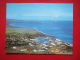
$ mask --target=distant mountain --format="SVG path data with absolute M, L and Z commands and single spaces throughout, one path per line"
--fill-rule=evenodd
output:
M 18 22 L 16 23 L 24 23 L 33 22 L 44 23 L 45 21 L 35 20 L 37 21 L 29 20 L 21 20 L 11 19 L 7 19 L 7 24 Z M 48 22 L 50 21 L 46 21 L 46 24 Z

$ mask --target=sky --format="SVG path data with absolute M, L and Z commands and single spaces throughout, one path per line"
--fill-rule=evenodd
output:
M 59 3 L 7 3 L 6 6 L 7 7 L 6 10 L 6 18 L 9 19 L 23 20 L 34 20 L 32 21 L 36 20 L 40 20 L 45 21 L 50 20 L 48 21 L 53 20 L 57 21 L 62 20 L 67 21 L 65 20 L 69 21 L 73 20 L 73 4 L 65 4 L 61 3 L 63 4 Z

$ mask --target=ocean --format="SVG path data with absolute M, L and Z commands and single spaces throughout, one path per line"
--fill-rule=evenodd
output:
M 13 26 L 24 27 L 32 28 L 44 33 L 55 36 L 57 38 L 65 42 L 72 44 L 73 40 L 73 22 L 71 21 L 31 21 L 33 22 L 29 21 L 30 22 L 24 22 L 20 23 L 22 22 L 18 23 L 18 22 L 10 24 Z

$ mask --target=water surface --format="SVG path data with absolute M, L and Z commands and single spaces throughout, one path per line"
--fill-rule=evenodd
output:
M 35 21 L 33 22 L 29 22 L 19 23 L 15 23 L 11 24 L 12 26 L 23 27 L 32 28 L 44 33 L 51 35 L 54 35 L 55 37 L 64 41 L 72 44 L 72 39 L 73 41 L 72 37 L 73 39 L 72 33 L 73 35 L 73 22 L 71 21 L 41 21 L 37 22 L 39 21 Z

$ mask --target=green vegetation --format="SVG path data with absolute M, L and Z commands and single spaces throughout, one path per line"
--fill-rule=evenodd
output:
M 29 31 L 25 31 L 19 30 L 6 30 L 6 33 L 12 33 L 12 32 L 16 33 L 14 32 L 19 33 L 17 32 L 22 33 L 28 33 L 33 34 L 37 33 L 37 32 L 33 30 Z

